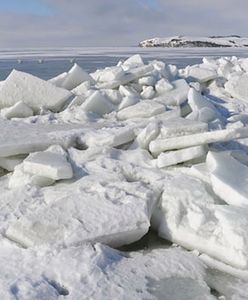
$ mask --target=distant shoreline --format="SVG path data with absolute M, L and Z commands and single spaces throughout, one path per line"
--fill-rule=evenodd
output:
M 244 47 L 244 48 L 248 47 L 248 38 L 241 37 L 237 35 L 231 35 L 227 36 L 221 36 L 199 37 L 181 36 L 167 37 L 163 38 L 157 37 L 150 39 L 144 40 L 139 43 L 139 47 L 146 48 L 154 47 L 175 48 L 204 48 L 202 47 L 209 48 L 229 48 Z

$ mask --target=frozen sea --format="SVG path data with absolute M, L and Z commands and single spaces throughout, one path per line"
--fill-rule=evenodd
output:
M 0 80 L 4 80 L 14 68 L 15 69 L 33 74 L 43 79 L 48 79 L 61 73 L 69 70 L 74 61 L 82 67 L 88 72 L 92 72 L 97 69 L 117 64 L 119 60 L 124 59 L 132 55 L 137 53 L 141 54 L 145 62 L 158 59 L 170 64 L 175 64 L 179 67 L 184 67 L 188 65 L 200 63 L 204 56 L 212 57 L 229 56 L 248 57 L 248 48 L 199 48 L 195 49 L 191 48 L 185 49 L 187 48 L 151 48 L 129 47 L 116 48 L 110 47 L 85 47 L 83 48 L 41 49 L 23 49 L 17 50 L 10 49 L 0 50 Z
M 226 48 L 175 49 L 130 47 L 126 48 L 85 48 L 0 50 L 0 81 L 5 79 L 14 68 L 47 79 L 71 69 L 63 80 L 51 83 L 15 71 L 5 83 L 0 82 L 0 196 L 0 299 L 19 300 L 63 299 L 72 300 L 94 299 L 103 300 L 114 299 L 131 300 L 135 299 L 182 300 L 243 300 L 248 299 L 248 210 L 247 206 L 248 150 L 248 59 L 219 59 L 197 66 L 190 66 L 201 62 L 203 57 L 248 57 L 248 49 Z M 123 69 L 100 70 L 95 81 L 77 66 L 71 68 L 75 62 L 88 72 L 114 65 L 137 53 L 142 55 L 145 66 L 138 55 L 125 62 Z M 164 69 L 154 59 L 182 68 L 179 73 L 167 77 Z

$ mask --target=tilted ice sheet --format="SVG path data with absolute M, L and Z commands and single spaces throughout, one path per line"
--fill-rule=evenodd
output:
M 81 134 L 83 130 L 81 126 L 77 125 L 69 124 L 30 124 L 22 122 L 2 120 L 0 120 L 1 133 L 0 140 L 0 157 L 4 157 L 44 150 L 51 145 L 55 144 L 59 144 L 67 148 L 70 145 L 75 141 L 77 136 Z
M 225 205 L 220 205 L 212 196 L 201 181 L 186 175 L 181 175 L 177 174 L 171 180 L 167 179 L 164 183 L 164 189 L 160 205 L 153 215 L 153 224 L 157 229 L 161 236 L 189 249 L 196 249 L 226 263 L 238 268 L 246 269 L 248 265 L 247 253 L 248 249 L 248 234 L 246 230 L 248 222 L 247 223 L 248 209 Z
M 248 167 L 240 162 L 234 158 L 230 154 L 223 152 L 209 152 L 207 156 L 207 165 L 210 172 L 211 183 L 216 194 L 220 197 L 226 202 L 233 205 L 244 206 L 248 206 L 248 197 L 247 199 L 248 191 Z
M 27 73 L 22 72 L 13 70 L 9 76 L 5 81 L 0 91 L 0 107 L 2 108 L 11 106 L 20 101 L 22 101 L 29 106 L 35 111 L 39 111 L 41 107 L 57 111 L 61 108 L 67 99 L 71 96 L 70 92 L 64 89 L 57 87 L 50 83 Z

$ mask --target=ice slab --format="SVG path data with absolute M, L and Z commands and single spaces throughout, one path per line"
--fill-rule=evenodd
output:
M 214 190 L 216 194 L 226 202 L 230 204 L 239 206 L 248 205 L 248 167 L 238 161 L 227 153 L 219 152 L 209 152 L 207 156 L 207 165 L 209 170 L 211 174 L 211 182 Z
M 56 145 L 50 147 L 45 151 L 32 153 L 24 160 L 23 165 L 24 172 L 36 175 L 53 179 L 53 180 L 68 179 L 72 178 L 73 174 L 72 168 L 70 164 L 67 160 L 67 155 L 61 146 Z
M 206 254 L 203 254 L 199 255 L 199 257 L 208 267 L 211 274 L 214 268 L 216 270 L 214 271 L 226 273 L 226 275 L 231 275 L 231 277 L 235 277 L 236 279 L 240 279 L 246 281 L 247 283 L 248 277 L 248 270 L 246 269 L 239 269 L 232 266 L 224 263 L 211 257 Z
M 207 183 L 210 185 L 211 183 L 210 179 L 210 175 L 209 171 L 205 162 L 203 163 L 201 163 L 192 165 L 190 169 L 190 173 L 194 176 Z
M 244 101 L 248 101 L 248 76 L 247 74 L 243 74 L 239 76 L 234 76 L 229 79 L 225 85 L 225 89 L 233 98 L 237 98 Z
M 125 96 L 127 97 L 131 96 L 129 97 L 137 97 L 138 95 L 138 94 L 132 87 L 126 86 L 121 85 L 119 88 L 119 91 L 124 98 Z
M 185 119 L 180 117 L 176 118 L 176 117 L 170 120 L 163 120 L 161 125 L 161 129 L 160 133 L 159 138 L 166 138 L 194 134 L 208 131 L 208 127 L 205 123 L 197 121 Z
M 143 99 L 150 99 L 154 97 L 155 93 L 155 91 L 153 87 L 151 86 L 146 86 L 148 87 L 144 87 L 140 95 Z
M 144 100 L 136 104 L 123 109 L 117 113 L 117 118 L 120 120 L 124 120 L 132 118 L 146 118 L 162 113 L 166 110 L 164 105 L 155 102 L 150 100 Z
M 118 80 L 122 77 L 123 77 L 125 73 L 124 72 L 123 68 L 118 66 L 116 67 L 108 67 L 101 71 L 97 79 L 98 81 L 102 82 L 106 82 L 111 81 Z
M 228 141 L 234 139 L 243 138 L 247 136 L 248 132 L 247 128 L 243 128 L 239 129 L 229 129 L 219 130 L 208 132 L 198 133 L 190 135 L 186 135 L 178 137 L 173 137 L 165 139 L 157 139 L 151 142 L 149 146 L 151 153 L 156 154 L 165 151 L 185 148 L 211 143 Z
M 192 147 L 179 150 L 175 151 L 171 151 L 163 153 L 160 154 L 157 159 L 157 165 L 160 169 L 166 167 L 191 160 L 197 158 L 202 157 L 206 154 L 206 150 L 204 146 L 194 146 L 196 147 Z
M 240 279 L 225 273 L 212 269 L 211 268 L 208 272 L 207 279 L 208 285 L 210 286 L 217 291 L 222 295 L 223 295 L 223 299 L 229 300 L 236 299 L 244 300 L 248 298 L 248 285 L 247 281 L 240 280 Z
M 44 192 L 44 198 L 47 205 L 43 205 L 35 211 L 28 213 L 20 218 L 9 227 L 6 232 L 6 236 L 26 247 L 35 246 L 45 244 L 56 245 L 54 244 L 75 245 L 85 242 L 93 242 L 100 241 L 107 244 L 117 246 L 130 243 L 139 239 L 148 231 L 152 209 L 157 199 L 157 194 L 140 182 L 133 182 L 133 183 L 117 181 L 110 183 L 102 171 L 102 180 L 97 176 L 86 176 L 72 184 L 59 187 L 47 188 Z
M 87 93 L 90 89 L 91 85 L 90 81 L 84 81 L 73 89 L 70 91 L 74 94 L 78 96 L 87 94 Z
M 100 84 L 98 84 L 98 88 L 103 89 L 113 89 L 117 88 L 121 85 L 125 85 L 148 74 L 153 71 L 153 66 L 151 65 L 144 65 L 146 66 L 141 66 L 130 70 L 126 73 L 120 79 Z
M 155 76 L 147 76 L 139 78 L 138 83 L 141 85 L 150 86 L 154 86 L 157 80 L 156 80 Z
M 78 141 L 88 146 L 89 147 L 103 147 L 101 146 L 110 147 L 116 147 L 130 142 L 135 139 L 135 134 L 133 129 L 128 127 L 122 126 L 120 127 L 113 127 L 107 128 L 109 127 L 98 129 L 92 130 L 86 133 L 80 137 Z
M 119 91 L 118 90 L 106 89 L 105 90 L 101 90 L 105 96 L 107 96 L 114 105 L 118 105 L 122 101 L 122 97 Z
M 172 81 L 171 84 L 173 85 L 173 89 L 170 90 L 163 93 L 164 94 L 160 96 L 156 99 L 159 101 L 167 105 L 174 105 L 176 106 L 181 104 L 186 101 L 188 96 L 189 86 L 187 82 L 183 79 L 177 79 L 179 80 Z
M 163 78 L 159 80 L 156 84 L 155 88 L 157 92 L 157 93 L 161 95 L 161 94 L 165 93 L 174 89 L 174 87 L 169 81 L 164 78 Z
M 190 68 L 189 69 L 188 76 L 201 83 L 203 83 L 214 79 L 218 76 L 215 70 L 207 69 L 208 68 L 196 67 L 192 67 Z
M 76 139 L 83 131 L 82 127 L 78 125 L 66 124 L 30 124 L 17 121 L 0 120 L 1 133 L 0 140 L 0 157 L 5 157 L 12 156 L 20 154 L 26 154 L 32 152 L 40 151 L 44 150 L 50 146 L 56 144 L 62 145 L 63 147 L 67 148 L 74 143 Z
M 22 101 L 30 107 L 36 112 L 40 110 L 41 107 L 56 111 L 60 110 L 63 105 L 67 99 L 71 96 L 70 92 L 64 89 L 55 86 L 51 83 L 43 80 L 27 73 L 22 72 L 15 70 L 13 70 L 4 83 L 1 89 L 0 94 L 0 108 L 8 107 L 12 106 L 18 102 Z
M 8 187 L 9 189 L 13 189 L 20 188 L 26 186 L 36 186 L 43 187 L 52 185 L 55 181 L 55 180 L 50 178 L 38 175 L 32 174 L 25 172 L 23 165 L 24 164 L 20 164 L 16 165 L 12 174 L 9 180 Z
M 138 54 L 135 54 L 124 61 L 123 65 L 129 67 L 133 68 L 141 66 L 145 65 L 144 64 L 142 57 Z
M 129 149 L 132 149 L 139 148 L 148 150 L 149 149 L 149 145 L 152 140 L 156 139 L 160 132 L 160 127 L 158 123 L 159 122 L 154 121 L 152 122 L 151 122 L 140 132 L 135 140 Z
M 8 119 L 15 118 L 24 118 L 28 117 L 33 116 L 33 110 L 23 102 L 21 101 L 17 102 L 17 103 L 10 107 L 4 108 L 1 111 L 1 116 Z
M 20 155 L 18 156 L 2 157 L 0 157 L 0 167 L 8 171 L 13 171 L 15 167 L 19 164 L 21 164 L 24 159 L 27 156 Z
M 111 102 L 102 94 L 99 91 L 95 91 L 94 93 L 85 100 L 81 106 L 82 109 L 86 111 L 90 111 L 96 113 L 100 116 L 104 116 L 103 115 L 111 112 L 114 108 Z
M 67 75 L 67 72 L 63 72 L 63 73 L 56 76 L 48 80 L 51 83 L 58 87 L 61 87 L 63 82 Z
M 214 105 L 193 88 L 190 88 L 188 95 L 188 102 L 193 112 L 196 112 L 198 116 L 197 120 L 204 122 L 208 122 L 207 123 L 219 117 L 219 116 Z
M 154 219 L 153 223 L 158 230 L 161 236 L 189 249 L 196 249 L 202 253 L 205 253 L 214 258 L 238 268 L 246 269 L 248 265 L 247 250 L 248 250 L 247 233 L 246 227 L 248 223 L 247 218 L 248 212 L 247 208 L 242 208 L 226 205 L 218 205 L 206 189 L 202 182 L 187 175 L 183 175 L 177 174 L 170 180 L 164 181 L 164 190 L 160 207 L 154 215 Z
M 127 107 L 132 106 L 134 105 L 140 101 L 138 97 L 134 96 L 124 96 L 122 100 L 118 107 L 118 109 L 119 111 Z
M 87 81 L 94 84 L 95 82 L 91 76 L 86 72 L 77 64 L 75 63 L 71 69 L 69 71 L 63 80 L 61 86 L 62 87 L 69 90 L 72 90 L 78 86 L 82 83 Z

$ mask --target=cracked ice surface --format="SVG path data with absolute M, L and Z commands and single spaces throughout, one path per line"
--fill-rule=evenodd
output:
M 248 294 L 248 232 L 247 185 L 248 163 L 248 134 L 247 59 L 229 58 L 203 59 L 203 63 L 182 69 L 157 61 L 152 61 L 146 64 L 138 54 L 117 65 L 99 70 L 89 74 L 76 64 L 67 72 L 45 81 L 26 73 L 15 71 L 1 84 L 0 95 L 0 169 L 0 299 L 7 299 L 196 299 L 246 299 Z M 152 227 L 156 235 L 172 243 L 165 248 L 159 243 L 143 250 L 125 253 L 114 249 L 147 238 Z

